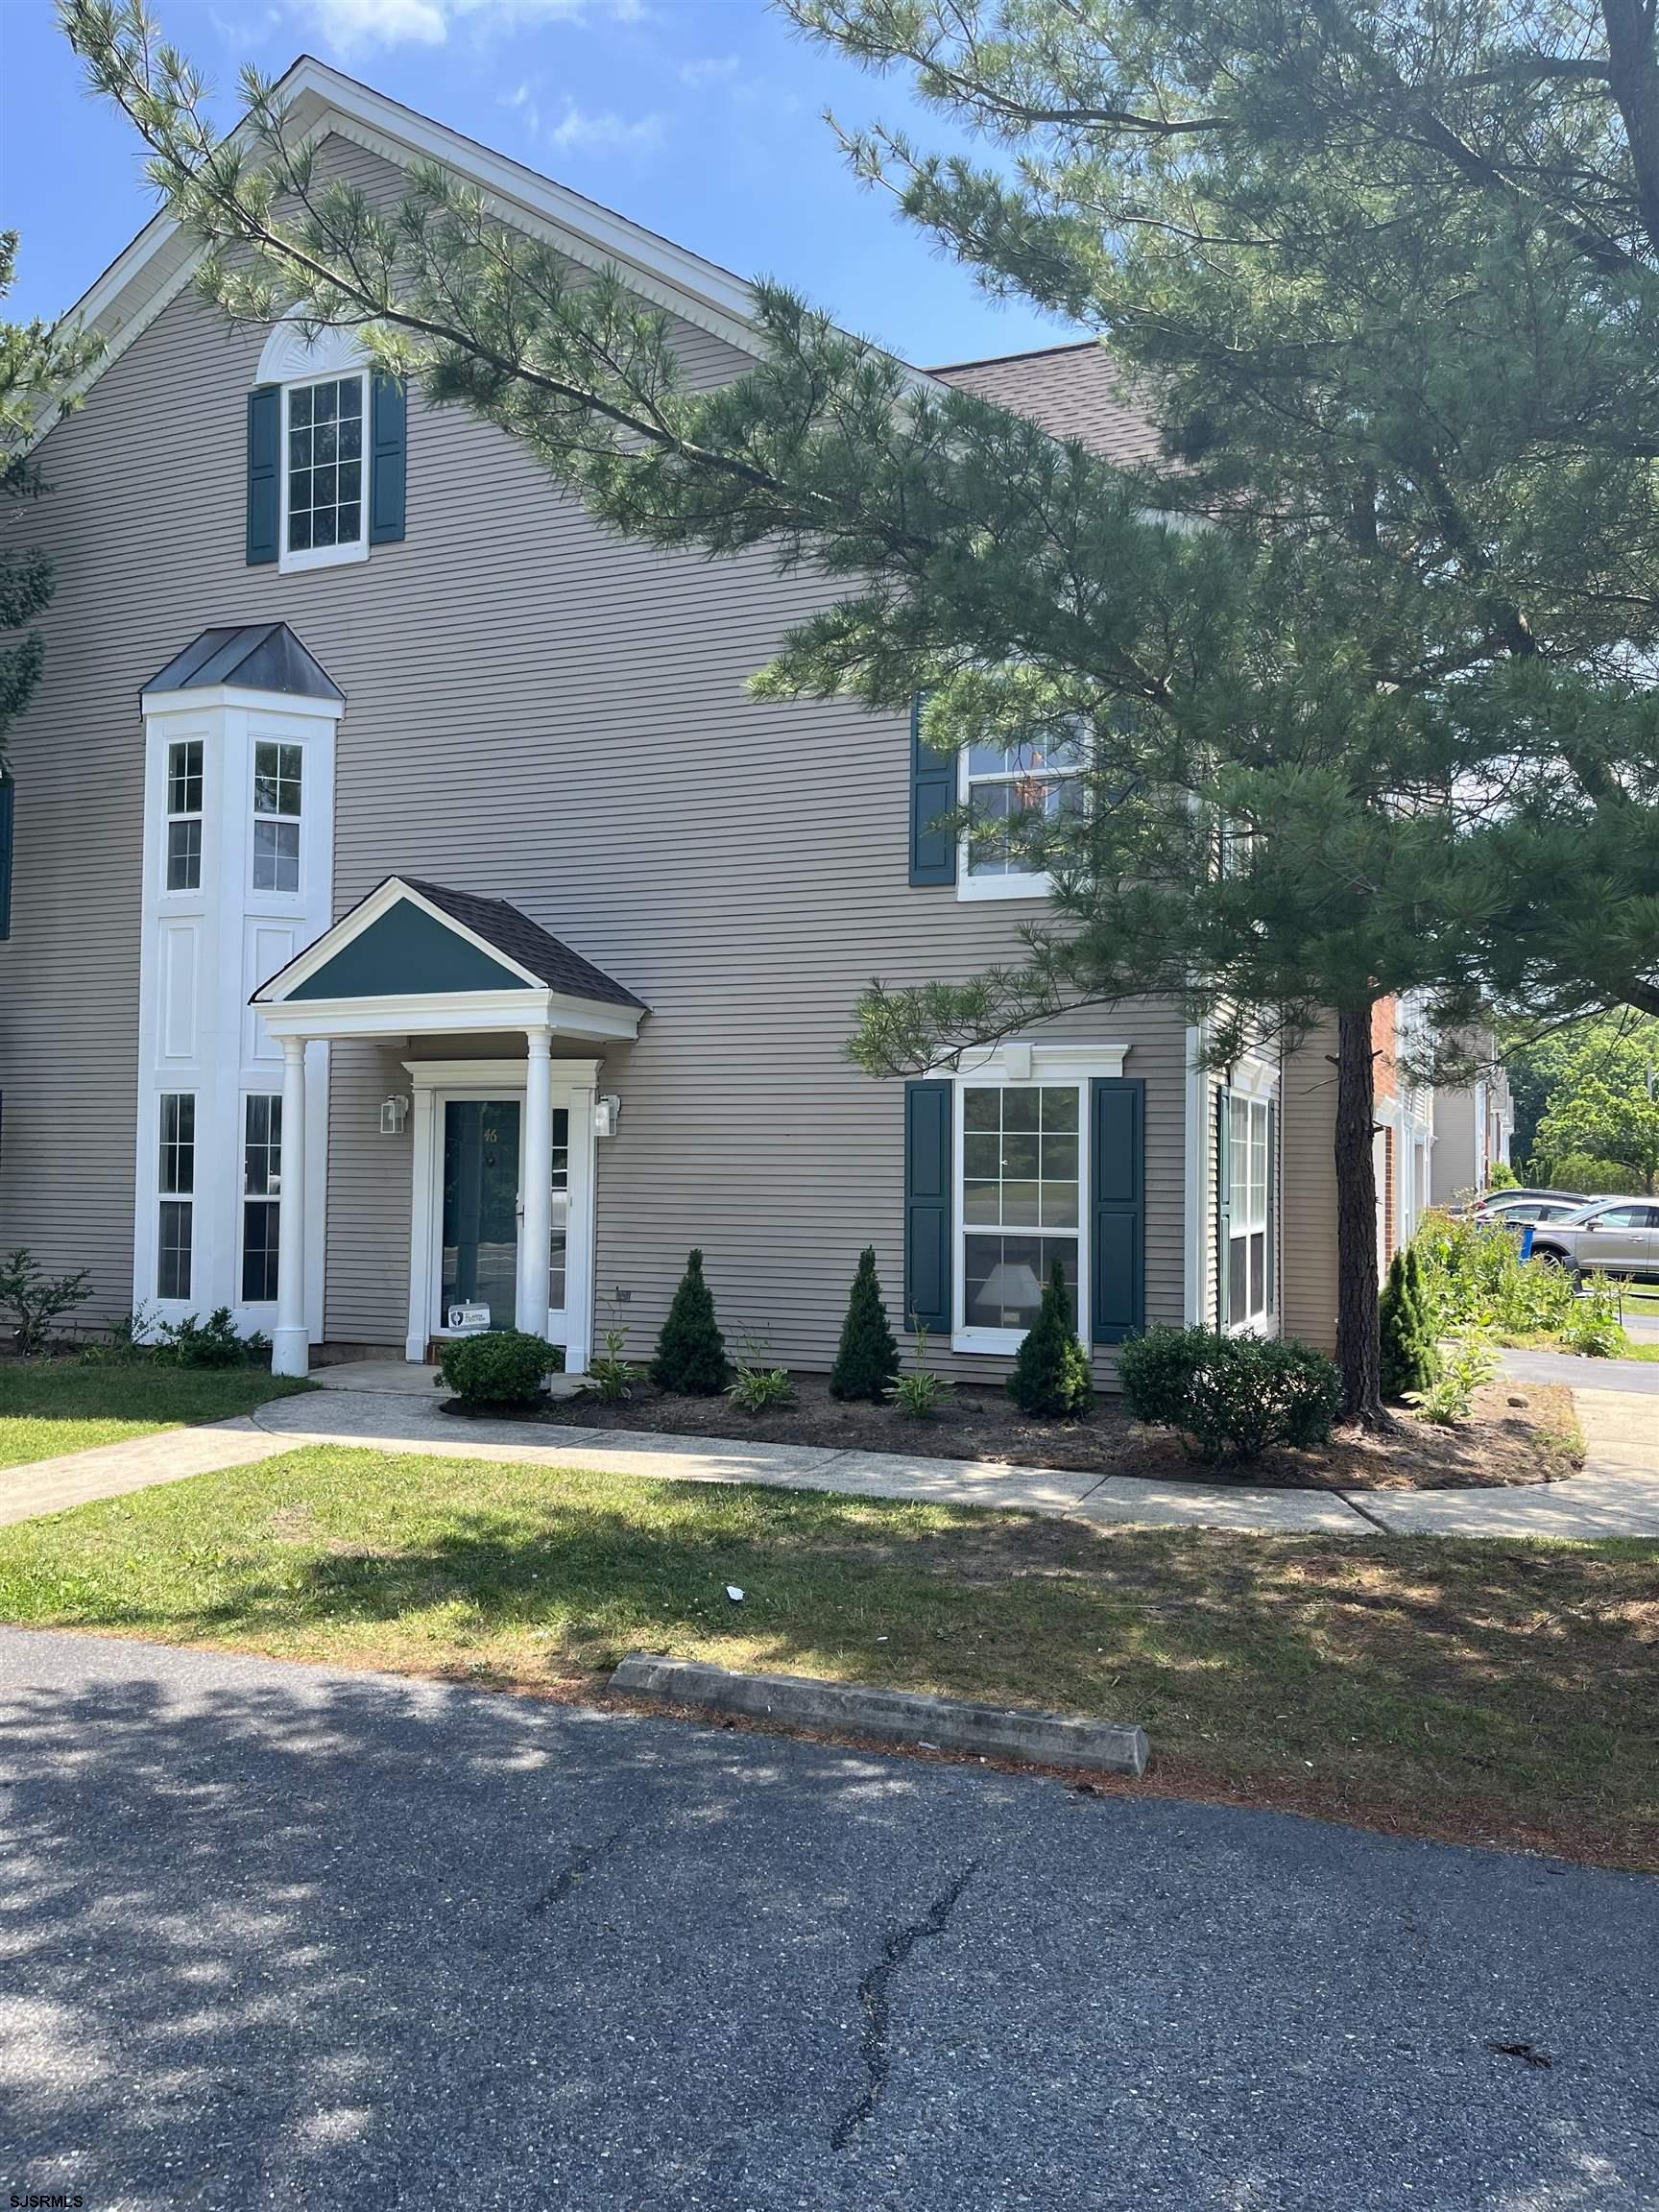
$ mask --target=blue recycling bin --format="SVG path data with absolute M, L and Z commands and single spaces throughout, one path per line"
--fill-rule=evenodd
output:
M 1522 1226 L 1520 1257 L 1523 1263 L 1531 1257 L 1536 1224 L 1527 1223 Z

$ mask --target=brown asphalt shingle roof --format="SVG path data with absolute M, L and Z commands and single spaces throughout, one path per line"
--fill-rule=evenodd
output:
M 400 880 L 539 978 L 547 987 L 572 997 L 640 1008 L 646 1003 L 551 935 L 508 902 L 460 891 L 405 876 Z
M 1057 438 L 1077 441 L 1111 461 L 1125 466 L 1159 458 L 1159 432 L 1134 396 L 1126 371 L 1097 343 L 1090 341 L 1005 357 L 953 365 L 928 372 L 939 380 L 969 392 L 1032 421 Z

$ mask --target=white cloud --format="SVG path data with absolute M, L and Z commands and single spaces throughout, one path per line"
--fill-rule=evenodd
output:
M 739 58 L 734 55 L 721 57 L 690 60 L 680 63 L 678 71 L 680 82 L 690 86 L 698 86 L 730 80 L 734 77 L 741 65 Z
M 655 112 L 629 121 L 613 111 L 587 111 L 568 100 L 563 119 L 545 132 L 546 142 L 562 150 L 637 151 L 659 144 L 662 134 L 662 118 Z
M 334 46 L 346 52 L 358 47 L 416 42 L 431 45 L 445 44 L 452 28 L 467 20 L 483 29 L 510 29 L 545 22 L 578 22 L 594 13 L 624 21 L 639 20 L 646 12 L 644 0 L 302 0 L 303 11 Z

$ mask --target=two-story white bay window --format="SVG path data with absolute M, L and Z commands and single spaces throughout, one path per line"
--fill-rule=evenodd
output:
M 978 743 L 966 746 L 961 757 L 961 798 L 970 817 L 957 876 L 960 898 L 1046 896 L 1050 877 L 1031 856 L 1032 834 L 1083 805 L 1083 746 L 1077 735 L 1050 739 L 1039 737 L 1008 744 Z

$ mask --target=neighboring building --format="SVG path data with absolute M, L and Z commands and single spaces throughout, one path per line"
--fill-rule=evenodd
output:
M 830 1365 L 859 1247 L 874 1242 L 894 1318 L 920 1316 L 958 1375 L 1001 1376 L 1058 1255 L 1105 1384 L 1117 1342 L 1150 1320 L 1201 1320 L 1332 1338 L 1329 1085 L 1290 1096 L 1281 1175 L 1281 1069 L 1272 1057 L 1206 1076 L 1178 1010 L 1154 1000 L 1068 1019 L 915 1084 L 871 1082 L 841 1052 L 861 985 L 964 976 L 1016 953 L 1047 888 L 1003 854 L 968 854 L 933 824 L 960 791 L 986 812 L 1064 785 L 1069 760 L 974 753 L 944 771 L 902 722 L 834 704 L 756 702 L 745 685 L 822 588 L 774 575 L 762 554 L 718 565 L 616 540 L 501 433 L 371 376 L 347 337 L 232 328 L 189 289 L 189 245 L 158 216 L 82 302 L 108 345 L 83 409 L 51 430 L 40 458 L 56 492 L 36 518 L 59 568 L 44 679 L 12 743 L 16 814 L 9 942 L 0 946 L 0 1236 L 54 1268 L 89 1267 L 97 1311 L 174 1318 L 222 1306 L 275 1337 L 280 1369 L 374 1347 L 420 1358 L 446 1332 L 514 1322 L 547 1333 L 579 1370 L 613 1319 L 648 1350 L 691 1245 L 702 1245 L 724 1324 L 805 1369 Z M 325 171 L 389 197 L 408 161 L 437 159 L 584 267 L 613 264 L 668 314 L 688 373 L 712 384 L 741 371 L 753 347 L 747 288 L 692 255 L 308 60 L 282 85 Z M 940 373 L 1127 458 L 1149 441 L 1097 349 L 1071 347 Z M 1425 1122 L 1391 1093 L 1396 1143 L 1382 1246 L 1415 1215 Z
M 1496 1039 L 1487 1031 L 1474 1042 L 1474 1056 L 1484 1062 L 1484 1072 L 1469 1085 L 1438 1088 L 1434 1094 L 1435 1142 L 1432 1161 L 1431 1193 L 1434 1205 L 1446 1205 L 1487 1189 L 1494 1164 L 1508 1165 L 1515 1118 L 1506 1074 L 1497 1056 Z

